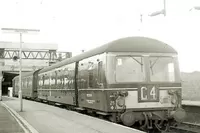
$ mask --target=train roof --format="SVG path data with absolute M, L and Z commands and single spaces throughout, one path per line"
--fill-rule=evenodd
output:
M 22 75 L 22 79 L 24 77 L 33 76 L 33 75 L 36 71 L 40 71 L 38 70 L 30 72 L 23 72 Z M 20 75 L 16 76 L 12 79 L 14 80 L 20 77 L 18 76 Z
M 40 71 L 39 73 L 45 72 L 50 70 L 54 68 L 60 67 L 60 66 L 74 62 L 79 61 L 83 59 L 106 52 L 131 52 L 150 53 L 173 53 L 177 54 L 177 51 L 170 46 L 165 43 L 158 40 L 146 37 L 125 37 L 127 38 L 122 38 L 111 42 L 96 48 L 78 55 L 64 60 L 51 66 L 45 68 Z

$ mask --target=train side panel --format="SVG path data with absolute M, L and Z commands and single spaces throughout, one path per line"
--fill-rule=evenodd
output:
M 75 92 L 75 78 L 74 80 L 75 74 L 75 63 L 73 63 L 62 67 L 53 69 L 50 71 L 43 73 L 39 73 L 38 78 L 38 87 L 37 91 L 38 93 L 38 98 L 41 99 L 55 102 L 65 104 L 72 105 L 76 105 Z
M 33 96 L 33 90 L 32 86 L 33 82 L 33 76 L 30 76 L 26 77 L 22 77 L 22 96 L 25 98 L 32 98 Z

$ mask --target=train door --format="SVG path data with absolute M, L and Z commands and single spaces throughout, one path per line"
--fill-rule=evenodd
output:
M 79 62 L 78 75 L 77 86 L 79 95 L 78 99 L 80 108 L 81 107 L 84 107 L 99 110 L 105 110 L 105 102 L 104 100 L 106 99 L 105 95 L 105 91 L 102 90 L 107 89 L 104 87 L 106 87 L 104 83 L 105 79 L 104 77 L 105 73 L 104 69 L 105 69 L 104 65 L 105 61 L 105 56 L 103 55 L 95 55 L 95 56 L 84 59 Z

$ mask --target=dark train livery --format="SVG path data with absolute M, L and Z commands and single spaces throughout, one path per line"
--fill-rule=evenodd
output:
M 28 98 L 44 100 L 66 105 L 68 106 L 72 106 L 77 109 L 94 113 L 109 117 L 113 122 L 122 122 L 123 124 L 128 126 L 139 125 L 144 128 L 150 128 L 155 127 L 159 129 L 176 121 L 181 122 L 185 116 L 185 112 L 181 107 L 181 102 L 182 98 L 181 93 L 181 86 L 180 73 L 177 56 L 177 52 L 170 46 L 160 41 L 145 37 L 127 37 L 109 43 L 97 48 L 81 54 L 40 70 L 22 75 L 22 90 L 24 98 Z M 18 76 L 13 79 L 14 91 L 14 95 L 18 97 L 19 83 L 19 78 Z

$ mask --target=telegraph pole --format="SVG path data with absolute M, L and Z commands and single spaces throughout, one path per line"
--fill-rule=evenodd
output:
M 163 0 L 163 4 L 164 6 L 163 11 L 164 9 L 163 14 L 165 17 L 166 15 L 166 0 Z
M 2 71 L 0 71 L 0 101 L 2 101 L 2 80 L 3 78 Z
M 19 66 L 19 93 L 18 91 L 20 102 L 20 112 L 24 111 L 23 110 L 23 106 L 22 95 L 22 34 L 25 33 L 33 33 L 38 32 L 41 30 L 33 29 L 23 29 L 7 28 L 3 28 L 0 30 L 13 33 L 19 33 L 20 35 L 20 43 L 19 54 L 20 58 L 19 63 L 20 61 Z

